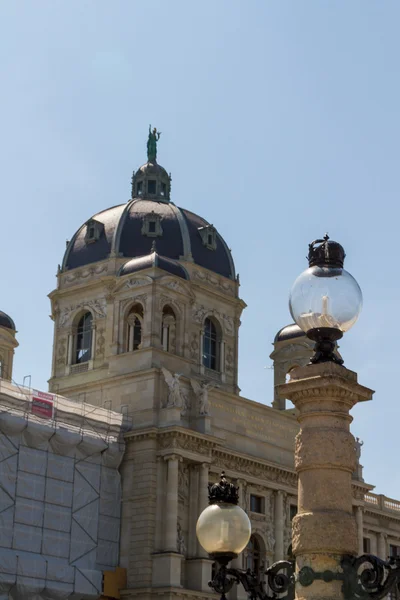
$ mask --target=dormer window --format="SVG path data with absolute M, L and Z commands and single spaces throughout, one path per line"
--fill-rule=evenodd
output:
M 141 233 L 149 237 L 158 237 L 162 236 L 163 232 L 161 224 L 161 216 L 152 211 L 151 213 L 146 214 L 143 218 L 143 222 L 142 226 Z
M 104 225 L 96 220 L 92 219 L 87 223 L 86 227 L 85 240 L 86 244 L 94 243 L 99 239 L 104 228 Z
M 137 196 L 142 196 L 143 192 L 143 181 L 142 183 L 141 181 L 137 183 L 137 189 L 136 187 L 137 192 Z
M 202 239 L 203 245 L 207 248 L 211 250 L 216 250 L 217 245 L 216 234 L 216 230 L 212 225 L 208 225 L 200 228 L 198 230 Z
M 148 183 L 148 193 L 151 194 L 156 194 L 156 184 L 157 184 L 156 180 L 149 180 Z

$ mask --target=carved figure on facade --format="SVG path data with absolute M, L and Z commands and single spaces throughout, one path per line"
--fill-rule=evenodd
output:
M 233 365 L 234 361 L 233 350 L 231 346 L 227 346 L 226 351 L 226 356 L 225 361 L 227 374 L 233 372 Z
M 234 291 L 233 287 L 222 279 L 218 279 L 214 276 L 208 273 L 204 273 L 200 271 L 195 270 L 193 274 L 195 279 L 197 279 L 202 282 L 218 288 L 222 290 L 222 291 L 233 295 Z
M 217 386 L 212 382 L 203 381 L 199 382 L 191 378 L 191 385 L 194 392 L 198 401 L 198 414 L 201 416 L 207 416 L 210 414 L 209 407 L 209 403 L 208 396 L 209 390 Z
M 95 317 L 100 318 L 104 318 L 106 315 L 106 306 L 104 301 L 96 300 L 91 300 L 87 301 L 84 301 L 80 303 L 63 308 L 60 315 L 59 322 L 60 327 L 64 326 L 68 321 L 71 315 L 78 310 L 86 308 L 94 313 Z
M 79 270 L 72 273 L 68 273 L 65 277 L 65 281 L 69 283 L 79 279 L 85 279 L 90 276 L 97 275 L 108 271 L 108 267 L 107 263 L 102 265 L 99 265 L 95 267 L 90 267 L 87 269 Z
M 105 348 L 105 344 L 104 329 L 102 328 L 98 331 L 96 347 L 97 345 L 96 352 L 96 356 L 103 356 L 104 354 Z
M 134 278 L 125 282 L 124 287 L 125 287 L 129 289 L 146 285 L 147 285 L 152 282 L 151 281 L 150 279 L 138 278 Z
M 180 523 L 178 523 L 177 526 L 177 550 L 179 554 L 186 555 L 187 550 L 184 538 L 182 529 Z
M 181 417 L 184 417 L 189 413 L 191 406 L 189 395 L 189 391 L 181 389 L 182 403 Z
M 169 370 L 162 366 L 162 370 L 164 377 L 165 381 L 168 387 L 168 399 L 165 407 L 174 407 L 183 408 L 183 401 L 181 388 L 179 379 L 183 374 L 179 373 L 172 374 Z
M 198 334 L 196 333 L 192 333 L 192 338 L 190 344 L 190 355 L 191 359 L 195 360 L 197 357 L 198 359 L 199 351 Z
M 205 318 L 205 317 L 210 311 L 207 309 L 202 305 L 198 306 L 195 306 L 193 310 L 193 320 L 198 323 L 202 324 Z
M 65 364 L 66 360 L 66 349 L 67 339 L 63 337 L 64 338 L 60 338 L 58 346 L 57 359 L 57 365 L 61 365 Z
M 272 531 L 272 524 L 268 522 L 267 528 L 265 534 L 265 542 L 267 551 L 272 553 L 274 551 L 275 543 L 275 538 Z

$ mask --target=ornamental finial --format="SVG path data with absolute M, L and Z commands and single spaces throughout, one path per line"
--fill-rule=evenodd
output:
M 208 487 L 209 491 L 209 504 L 219 503 L 223 503 L 238 504 L 239 498 L 239 494 L 238 492 L 239 488 L 230 483 L 227 482 L 224 471 L 222 471 L 219 483 L 211 484 L 210 483 Z
M 152 131 L 151 125 L 149 125 L 149 132 L 147 146 L 147 152 L 148 162 L 156 162 L 157 154 L 157 143 L 160 137 L 161 133 L 156 130 L 155 126 Z

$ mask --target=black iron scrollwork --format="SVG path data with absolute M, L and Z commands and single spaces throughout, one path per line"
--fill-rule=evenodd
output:
M 343 570 L 343 592 L 345 600 L 380 600 L 396 587 L 400 593 L 400 557 L 392 557 L 387 562 L 373 555 L 365 554 L 359 557 L 346 556 L 342 559 L 341 566 Z
M 249 600 L 276 600 L 278 597 L 283 600 L 293 600 L 295 587 L 294 570 L 294 563 L 290 561 L 278 561 L 265 571 L 268 587 L 271 590 L 272 594 L 266 591 L 264 582 L 253 572 L 249 569 L 245 570 L 229 568 L 223 565 L 216 574 L 213 580 L 209 582 L 209 586 L 216 592 L 222 595 L 220 600 L 226 600 L 226 595 L 235 584 L 242 584 L 245 590 L 248 594 Z

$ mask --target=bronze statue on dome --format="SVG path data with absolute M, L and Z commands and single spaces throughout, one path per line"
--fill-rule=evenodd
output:
M 151 125 L 149 125 L 149 133 L 147 145 L 147 152 L 148 162 L 156 161 L 157 155 L 157 143 L 160 137 L 161 133 L 157 131 L 155 127 L 151 131 Z

